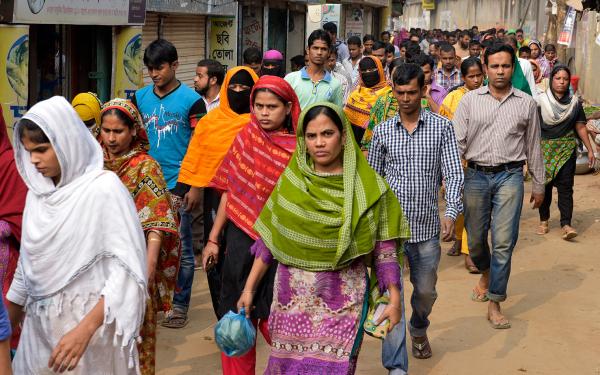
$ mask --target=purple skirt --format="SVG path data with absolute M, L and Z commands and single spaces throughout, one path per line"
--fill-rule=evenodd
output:
M 367 270 L 362 260 L 358 260 L 350 266 L 338 271 L 312 272 L 279 264 L 276 274 L 269 325 L 272 342 L 271 353 L 265 374 L 328 374 L 353 374 L 355 370 L 356 360 L 362 339 L 362 323 L 366 314 Z

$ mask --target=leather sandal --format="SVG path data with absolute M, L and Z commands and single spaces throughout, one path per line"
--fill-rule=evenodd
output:
M 427 335 L 423 336 L 424 337 L 419 337 L 411 336 L 412 342 L 412 354 L 414 358 L 419 359 L 426 359 L 432 357 L 432 352 L 431 347 L 429 343 Z M 418 340 L 423 340 L 419 343 L 415 342 Z
M 547 234 L 549 230 L 549 226 L 548 221 L 541 221 L 538 227 L 538 229 L 536 233 L 539 235 L 543 235 Z
M 562 238 L 565 240 L 570 240 L 578 236 L 578 234 L 576 230 L 569 225 L 562 226 L 563 234 Z

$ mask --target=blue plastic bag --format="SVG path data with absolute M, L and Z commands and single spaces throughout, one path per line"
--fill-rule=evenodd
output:
M 215 341 L 220 350 L 226 355 L 230 357 L 236 357 L 244 355 L 254 346 L 256 337 L 256 330 L 252 323 L 245 315 L 245 309 L 242 308 L 238 315 L 231 310 L 220 319 L 215 327 Z

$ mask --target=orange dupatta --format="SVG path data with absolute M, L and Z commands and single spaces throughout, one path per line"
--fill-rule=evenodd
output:
M 369 88 L 365 86 L 361 79 L 359 86 L 351 93 L 343 110 L 346 116 L 352 125 L 366 129 L 368 126 L 371 110 L 379 97 L 384 95 L 391 91 L 391 87 L 388 83 L 386 79 L 383 66 L 380 60 L 371 56 L 365 56 L 363 59 L 369 58 L 373 60 L 377 67 L 379 75 L 379 83 L 373 87 Z
M 232 77 L 241 70 L 246 70 L 252 77 L 255 83 L 259 80 L 253 70 L 247 67 L 234 67 L 227 72 L 220 90 L 220 103 L 219 107 L 211 111 L 200 120 L 195 129 L 193 137 L 189 144 L 187 152 L 182 162 L 178 181 L 196 187 L 205 187 L 209 185 L 239 131 L 250 122 L 250 113 L 239 115 L 230 108 L 227 95 L 227 88 Z

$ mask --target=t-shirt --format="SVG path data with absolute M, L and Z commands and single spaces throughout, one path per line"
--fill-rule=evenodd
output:
M 298 97 L 301 108 L 303 109 L 314 103 L 322 101 L 330 102 L 339 106 L 343 106 L 343 91 L 341 83 L 337 78 L 333 77 L 331 73 L 327 71 L 322 79 L 315 83 L 307 73 L 306 66 L 299 71 L 290 73 L 285 76 L 285 80 L 292 86 Z
M 175 189 L 181 164 L 184 157 L 196 122 L 207 113 L 206 106 L 200 95 L 187 86 L 180 83 L 178 87 L 163 97 L 159 97 L 154 91 L 154 85 L 147 86 L 137 91 L 132 101 L 140 111 L 149 140 L 150 146 L 150 155 L 160 164 L 169 190 Z
M 10 339 L 11 335 L 11 324 L 6 310 L 3 302 L 1 298 L 0 301 L 0 341 L 4 341 Z
M 574 110 L 574 111 L 569 118 L 561 123 L 551 126 L 545 123 L 544 123 L 540 108 L 538 106 L 538 110 L 540 114 L 541 132 L 541 139 L 555 139 L 563 137 L 567 135 L 571 132 L 575 130 L 576 123 L 581 122 L 586 124 L 587 121 L 583 107 L 579 100 Z

